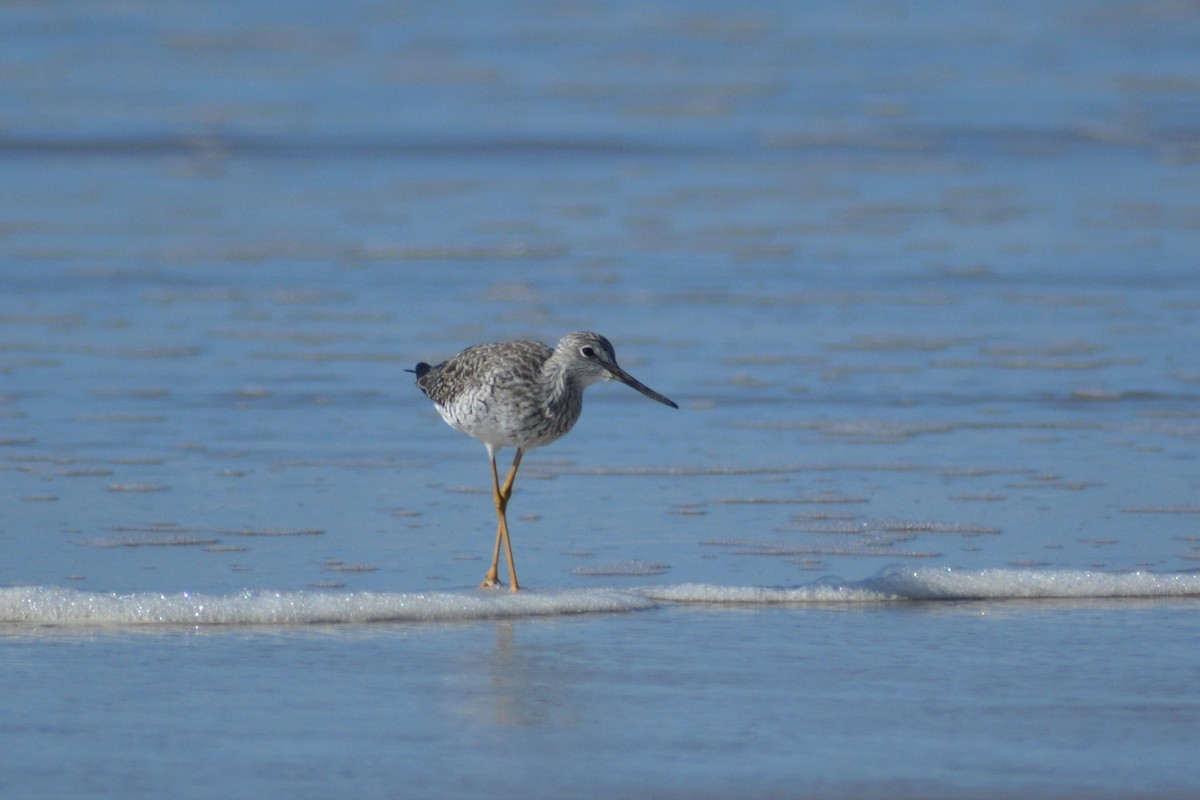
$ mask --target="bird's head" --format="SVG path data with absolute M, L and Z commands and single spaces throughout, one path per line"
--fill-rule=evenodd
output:
M 679 408 L 675 403 L 636 380 L 618 365 L 613 347 L 608 338 L 593 332 L 576 332 L 565 335 L 558 343 L 556 351 L 564 362 L 567 374 L 584 386 L 600 381 L 617 380 L 635 389 L 650 398 L 674 408 Z

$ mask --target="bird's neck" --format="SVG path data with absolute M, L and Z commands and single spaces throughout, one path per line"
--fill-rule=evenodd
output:
M 544 365 L 541 378 L 545 391 L 544 395 L 548 410 L 554 411 L 568 405 L 579 405 L 584 386 L 579 382 L 578 377 L 565 368 L 563 364 L 552 356 Z

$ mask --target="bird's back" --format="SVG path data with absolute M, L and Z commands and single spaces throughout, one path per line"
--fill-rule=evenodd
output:
M 455 428 L 481 441 L 497 446 L 535 447 L 553 440 L 568 430 L 574 419 L 562 430 L 557 432 L 547 426 L 545 383 L 542 376 L 544 365 L 554 353 L 553 349 L 537 341 L 521 340 L 509 342 L 481 344 L 465 349 L 439 365 L 419 364 L 416 369 L 417 384 L 434 403 L 444 420 Z

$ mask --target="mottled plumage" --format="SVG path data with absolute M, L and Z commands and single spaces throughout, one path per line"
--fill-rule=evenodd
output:
M 675 409 L 676 404 L 632 378 L 617 363 L 610 341 L 596 333 L 578 332 L 565 335 L 555 348 L 530 340 L 474 345 L 435 366 L 420 362 L 414 370 L 417 384 L 433 402 L 446 423 L 484 443 L 489 453 L 499 525 L 494 559 L 483 585 L 498 586 L 497 564 L 502 540 L 507 548 L 512 590 L 519 589 L 512 561 L 505 511 L 523 451 L 548 444 L 566 434 L 580 417 L 584 388 L 596 382 L 616 379 Z M 499 483 L 495 462 L 495 452 L 506 445 L 518 448 L 503 488 Z

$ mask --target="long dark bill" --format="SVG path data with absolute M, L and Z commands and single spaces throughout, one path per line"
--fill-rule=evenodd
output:
M 615 379 L 635 389 L 644 395 L 648 397 L 673 408 L 678 408 L 677 404 L 665 396 L 654 391 L 637 380 L 620 368 L 614 365 L 608 368 L 610 372 Z

